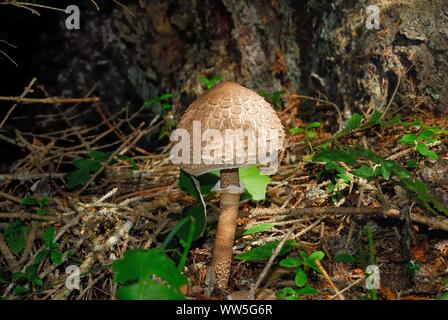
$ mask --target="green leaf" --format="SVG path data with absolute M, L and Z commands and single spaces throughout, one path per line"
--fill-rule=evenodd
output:
M 321 126 L 321 123 L 319 122 L 312 122 L 310 123 L 305 126 L 307 129 L 316 128 Z
M 432 143 L 436 140 L 434 139 L 436 135 L 436 134 L 432 129 L 428 128 L 423 130 L 418 134 L 418 136 L 419 138 L 424 140 L 430 143 Z
M 35 258 L 34 263 L 34 264 L 39 265 L 43 260 L 46 257 L 50 254 L 50 250 L 48 249 L 44 249 L 38 253 Z
M 314 131 L 309 130 L 305 130 L 305 134 L 309 139 L 310 137 L 310 139 L 315 137 L 316 135 Z
M 51 250 L 50 254 L 50 258 L 53 264 L 56 265 L 56 266 L 61 264 L 63 259 L 62 260 L 63 256 L 61 252 L 57 250 Z
M 235 259 L 247 261 L 263 261 L 269 259 L 271 256 L 273 251 L 279 243 L 279 241 L 274 241 L 264 245 L 254 248 L 247 252 L 237 255 Z M 278 256 L 282 256 L 292 249 L 297 244 L 291 240 L 287 240 L 284 244 Z
M 368 180 L 372 178 L 374 175 L 374 170 L 370 167 L 364 164 L 359 168 L 351 170 L 353 174 L 362 178 L 364 178 Z
M 384 178 L 384 179 L 389 180 L 389 179 L 391 175 L 393 166 L 394 166 L 394 162 L 390 160 L 385 160 L 380 167 L 380 169 L 381 173 Z
M 168 103 L 163 103 L 162 105 L 162 109 L 165 110 L 167 110 L 171 109 L 171 105 Z
M 376 110 L 374 110 L 367 124 L 368 125 L 375 125 L 379 123 L 381 119 L 382 115 L 382 113 Z
M 4 232 L 5 241 L 13 253 L 18 254 L 24 250 L 26 240 L 27 228 L 19 219 L 18 221 L 8 224 L 8 225 Z
M 418 167 L 418 164 L 416 160 L 407 160 L 406 163 L 407 167 L 411 169 L 414 169 Z
M 289 257 L 284 259 L 279 262 L 279 265 L 283 267 L 297 267 L 303 265 L 303 261 L 297 258 L 291 257 Z
M 324 252 L 322 251 L 314 251 L 314 252 L 310 254 L 307 258 L 307 262 L 314 262 L 314 260 L 316 260 L 321 261 L 325 256 Z
M 316 162 L 343 162 L 347 164 L 352 164 L 356 163 L 356 160 L 351 153 L 344 150 L 322 150 L 313 157 L 313 161 Z
M 19 295 L 24 294 L 26 294 L 27 293 L 29 289 L 28 288 L 24 286 L 19 285 L 15 287 L 14 292 L 15 293 Z
M 37 205 L 39 204 L 39 200 L 37 198 L 30 196 L 31 197 L 26 197 L 20 200 L 20 203 L 23 205 Z
M 205 212 L 202 203 L 199 204 L 187 206 L 182 210 L 182 219 L 191 215 L 194 219 L 195 229 L 193 235 L 193 241 L 199 239 L 203 234 L 205 230 L 207 221 Z M 180 240 L 187 241 L 189 233 L 191 222 L 185 224 L 181 227 L 176 235 Z
M 43 235 L 43 240 L 44 244 L 48 247 L 51 247 L 54 242 L 55 238 L 55 230 L 54 226 L 50 226 L 46 228 Z
M 415 142 L 418 138 L 418 136 L 414 134 L 408 134 L 404 136 L 398 141 L 401 143 L 408 145 L 414 145 Z
M 244 231 L 243 235 L 250 235 L 267 231 L 273 228 L 274 226 L 273 224 L 269 223 L 260 223 L 262 224 L 258 224 Z
M 259 170 L 255 165 L 251 167 L 245 167 L 239 169 L 240 180 L 244 187 L 247 192 L 247 195 L 243 196 L 243 199 L 249 195 L 249 199 L 256 200 L 265 200 L 266 190 L 267 186 L 271 179 L 269 176 L 261 174 Z
M 39 200 L 39 204 L 44 206 L 49 205 L 49 197 L 45 195 L 46 196 L 44 196 Z
M 35 213 L 40 216 L 43 216 L 47 214 L 47 210 L 40 208 L 38 208 Z
M 354 264 L 356 261 L 355 257 L 352 256 L 352 255 L 344 253 L 341 253 L 335 256 L 335 262 L 338 263 L 345 263 Z
M 438 300 L 448 300 L 448 292 L 445 292 L 441 294 L 435 299 Z
M 178 182 L 178 188 L 187 193 L 198 201 L 200 201 L 200 196 L 197 190 L 192 176 L 181 169 Z M 201 194 L 204 196 L 210 194 L 212 189 L 216 184 L 219 180 L 219 173 L 214 172 L 210 172 L 205 174 L 198 177 L 197 178 L 199 182 L 200 186 Z
M 398 176 L 398 177 L 403 178 L 407 178 L 411 176 L 411 173 L 405 169 L 401 166 L 394 162 L 394 164 L 392 168 L 392 172 Z
M 298 269 L 295 276 L 295 284 L 299 287 L 303 287 L 307 281 L 308 279 L 307 275 L 302 269 Z
M 160 102 L 161 101 L 165 101 L 169 100 L 172 96 L 172 93 L 168 92 L 163 94 L 159 97 Z
M 276 292 L 275 296 L 278 298 L 285 298 L 289 296 L 296 296 L 296 294 L 295 290 L 289 287 L 285 287 L 277 291 Z
M 158 283 L 153 280 L 148 278 L 148 279 L 140 281 L 138 283 L 122 287 L 117 290 L 117 295 L 118 299 L 123 300 L 184 300 L 185 298 L 182 294 L 168 287 Z
M 172 260 L 164 253 L 160 250 L 156 249 L 145 250 L 138 249 L 125 251 L 124 258 L 115 261 L 111 264 L 115 274 L 114 280 L 119 283 L 123 284 L 128 281 L 138 280 L 147 281 L 154 275 L 167 282 L 170 286 L 176 290 L 187 283 L 187 279 L 183 275 L 179 273 L 176 266 Z
M 95 160 L 102 162 L 109 160 L 112 154 L 111 152 L 106 152 L 96 151 L 96 150 L 88 153 L 89 157 Z
M 78 159 L 74 161 L 73 164 L 80 169 L 84 170 L 88 172 L 92 172 L 92 173 L 96 172 L 101 169 L 101 164 L 100 162 L 96 160 L 86 159 Z
M 84 185 L 89 181 L 90 181 L 91 177 L 89 173 L 85 170 L 79 169 L 74 171 L 67 174 L 66 177 L 66 182 L 67 186 L 69 189 L 73 189 L 79 186 Z
M 359 127 L 361 123 L 362 117 L 360 114 L 356 113 L 354 113 L 348 121 L 344 131 L 351 131 L 355 129 L 359 128 Z
M 319 292 L 316 289 L 310 286 L 305 286 L 305 287 L 298 289 L 295 291 L 298 296 L 309 295 L 313 294 L 317 294 Z
M 434 152 L 433 151 L 428 149 L 426 145 L 420 142 L 417 142 L 416 150 L 422 155 L 427 157 L 433 160 L 437 160 L 438 159 L 438 155 Z
M 304 131 L 304 129 L 302 128 L 290 128 L 289 131 L 289 133 L 296 134 L 305 132 Z
M 325 169 L 328 170 L 335 170 L 340 173 L 343 174 L 347 173 L 346 172 L 346 170 L 340 166 L 333 162 L 327 162 L 325 165 Z

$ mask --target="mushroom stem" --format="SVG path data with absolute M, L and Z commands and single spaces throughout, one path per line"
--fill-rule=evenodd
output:
M 223 289 L 227 288 L 233 254 L 233 247 L 235 236 L 237 223 L 240 195 L 241 194 L 230 193 L 223 191 L 220 197 L 220 211 L 214 247 L 213 251 L 212 266 L 215 276 L 217 287 Z M 239 186 L 239 174 L 238 167 L 234 169 L 223 169 L 220 174 L 221 178 L 221 188 L 225 190 L 229 186 Z

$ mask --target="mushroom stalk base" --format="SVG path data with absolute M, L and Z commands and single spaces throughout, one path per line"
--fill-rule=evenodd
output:
M 214 247 L 213 251 L 212 266 L 215 276 L 216 284 L 218 288 L 223 289 L 227 288 L 233 254 L 233 247 L 237 223 L 240 195 L 241 194 L 232 194 L 224 192 L 220 194 L 220 211 Z M 231 185 L 239 186 L 239 173 L 237 168 L 235 169 L 221 170 L 221 186 L 223 189 Z

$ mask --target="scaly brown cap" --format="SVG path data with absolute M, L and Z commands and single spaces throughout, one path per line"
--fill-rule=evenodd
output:
M 190 136 L 189 163 L 177 163 L 180 167 L 190 174 L 197 175 L 216 170 L 256 165 L 261 166 L 267 166 L 266 161 L 262 161 L 258 155 L 260 150 L 268 150 L 266 156 L 278 158 L 278 153 L 284 146 L 284 129 L 276 113 L 268 102 L 254 91 L 232 82 L 222 82 L 202 95 L 189 106 L 180 121 L 177 128 L 186 130 Z M 200 125 L 201 140 L 196 140 L 196 150 L 194 146 L 194 133 L 198 134 L 199 129 L 198 124 Z M 222 135 L 222 141 L 216 140 L 213 135 L 218 132 Z M 251 133 L 256 135 L 255 139 L 249 139 Z M 237 142 L 241 143 L 242 150 L 237 148 Z M 243 130 L 245 135 L 240 135 Z M 196 127 L 196 133 L 192 128 Z M 226 139 L 226 135 L 232 139 Z M 207 135 L 207 131 L 212 134 Z M 251 146 L 256 148 L 251 150 Z M 216 129 L 211 131 L 207 129 Z

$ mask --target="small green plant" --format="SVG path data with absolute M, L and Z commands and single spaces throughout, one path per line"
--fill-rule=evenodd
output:
M 217 84 L 223 80 L 223 77 L 219 75 L 215 75 L 217 76 L 214 76 L 210 79 L 209 79 L 205 76 L 201 76 L 199 77 L 199 81 L 207 87 L 207 89 L 210 89 L 217 85 Z
M 283 104 L 283 91 L 275 91 L 271 93 L 264 91 L 262 91 L 258 93 L 274 106 L 274 108 L 279 109 Z
M 13 253 L 18 254 L 22 252 L 25 247 L 27 232 L 28 234 L 29 228 L 20 220 L 14 221 L 16 222 L 9 223 L 4 232 L 5 241 Z
M 113 262 L 112 267 L 115 275 L 113 280 L 121 285 L 117 292 L 117 297 L 122 300 L 181 300 L 185 299 L 183 291 L 189 280 L 182 273 L 190 247 L 195 236 L 196 222 L 193 214 L 191 214 L 181 220 L 171 231 L 159 248 L 144 250 L 138 249 L 126 251 L 123 258 Z M 177 267 L 172 259 L 167 255 L 166 250 L 173 237 L 182 231 L 184 226 L 188 226 L 188 232 L 185 240 L 180 241 L 184 249 Z
M 112 158 L 112 153 L 108 152 L 92 151 L 88 153 L 89 159 L 83 159 L 85 158 L 76 159 L 73 163 L 77 168 L 73 171 L 68 173 L 65 177 L 65 181 L 68 188 L 72 190 L 80 186 L 83 186 L 91 180 L 93 175 L 97 172 L 106 164 L 110 161 L 114 161 L 118 160 L 128 162 L 132 170 L 138 170 L 138 166 L 135 160 L 125 155 L 117 155 Z
M 314 152 L 312 143 L 311 142 L 316 136 L 315 128 L 317 128 L 321 126 L 320 122 L 312 122 L 302 127 L 289 129 L 289 132 L 293 134 L 297 134 L 302 133 L 304 134 L 306 138 L 306 142 L 309 146 L 311 152 Z
M 38 207 L 35 210 L 35 214 L 43 216 L 43 215 L 47 214 L 47 210 L 44 208 L 49 205 L 49 200 L 48 196 L 44 196 L 40 198 L 38 198 L 30 196 L 31 197 L 26 197 L 20 200 L 22 205 Z
M 320 270 L 315 262 L 316 260 L 320 261 L 324 258 L 325 254 L 321 251 L 315 251 L 309 255 L 304 251 L 299 251 L 299 257 L 289 257 L 284 259 L 279 262 L 279 265 L 286 268 L 295 268 L 295 274 L 294 281 L 297 287 L 296 289 L 289 287 L 283 288 L 277 291 L 275 297 L 288 300 L 295 300 L 300 299 L 301 296 L 309 294 L 316 294 L 317 290 L 310 285 L 308 279 L 308 273 L 312 270 L 320 274 Z
M 43 260 L 47 257 L 49 257 L 51 262 L 56 266 L 60 265 L 64 261 L 64 256 L 59 249 L 59 245 L 55 241 L 55 230 L 53 226 L 51 226 L 45 229 L 42 240 L 45 246 L 36 256 L 32 264 L 25 269 L 25 272 L 16 272 L 12 274 L 12 281 L 16 283 L 15 293 L 20 295 L 28 293 L 31 285 L 39 286 L 43 286 L 43 280 L 39 277 L 38 270 L 39 266 Z M 24 241 L 26 239 L 21 239 L 20 242 Z
M 412 169 L 417 167 L 419 160 L 419 155 L 429 158 L 433 160 L 437 160 L 438 156 L 435 152 L 429 149 L 428 144 L 436 142 L 439 138 L 441 134 L 446 134 L 445 130 L 440 128 L 436 128 L 428 127 L 420 130 L 418 134 L 407 134 L 400 139 L 399 142 L 408 145 L 413 146 L 417 152 L 417 160 L 409 160 L 407 163 L 408 167 Z
M 346 127 L 341 131 L 333 136 L 333 138 L 318 147 L 320 150 L 313 157 L 314 162 L 324 163 L 324 170 L 319 173 L 317 177 L 330 179 L 330 183 L 327 188 L 327 192 L 332 194 L 332 200 L 335 202 L 342 185 L 351 183 L 354 176 L 368 180 L 380 177 L 385 180 L 401 186 L 416 196 L 418 201 L 427 209 L 434 214 L 441 213 L 448 215 L 448 209 L 433 196 L 424 182 L 417 178 L 395 161 L 385 159 L 371 151 L 360 147 L 353 148 L 337 144 L 337 139 L 352 132 L 359 130 L 364 130 L 375 125 L 387 125 L 396 124 L 404 126 L 416 126 L 421 127 L 421 121 L 417 120 L 413 122 L 403 122 L 398 116 L 386 121 L 381 120 L 382 114 L 376 111 L 372 115 L 370 119 L 363 119 L 360 115 L 355 113 L 348 121 Z M 431 130 L 424 129 L 420 133 L 415 140 L 408 136 L 404 141 L 414 144 L 420 143 L 419 139 L 426 141 L 432 141 L 438 135 L 447 133 L 442 129 L 436 129 L 432 128 Z M 432 150 L 430 153 L 423 151 L 423 147 L 420 147 L 422 152 L 427 156 L 432 156 Z M 339 163 L 343 163 L 347 166 L 342 167 Z
M 172 93 L 168 92 L 165 93 L 157 97 L 152 98 L 145 101 L 144 102 L 143 106 L 147 108 L 155 106 L 160 106 L 164 111 L 170 110 L 172 106 L 169 102 L 172 96 Z

